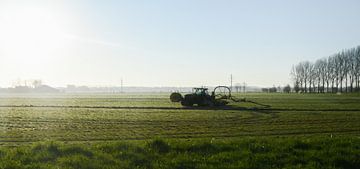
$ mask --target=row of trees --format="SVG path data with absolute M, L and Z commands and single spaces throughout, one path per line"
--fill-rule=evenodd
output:
M 357 47 L 353 48 L 342 51 L 326 58 L 319 59 L 314 62 L 304 61 L 294 65 L 291 72 L 291 76 L 294 83 L 294 90 L 297 92 L 316 92 L 320 93 L 329 92 L 360 92 L 360 46 Z

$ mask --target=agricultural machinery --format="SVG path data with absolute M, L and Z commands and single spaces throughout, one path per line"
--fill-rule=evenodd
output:
M 187 94 L 183 96 L 178 92 L 175 92 L 170 95 L 170 100 L 173 102 L 179 102 L 184 106 L 190 107 L 194 105 L 203 106 L 224 106 L 228 104 L 230 100 L 238 102 L 243 101 L 245 101 L 245 99 L 236 99 L 235 97 L 231 96 L 231 90 L 229 87 L 225 86 L 216 86 L 213 91 L 209 95 L 208 88 L 193 88 L 193 93 Z

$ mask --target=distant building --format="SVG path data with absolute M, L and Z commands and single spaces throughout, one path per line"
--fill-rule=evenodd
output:
M 47 85 L 40 85 L 36 87 L 20 86 L 16 86 L 12 88 L 4 88 L 0 89 L 0 93 L 56 93 L 60 92 L 59 90 L 54 88 Z

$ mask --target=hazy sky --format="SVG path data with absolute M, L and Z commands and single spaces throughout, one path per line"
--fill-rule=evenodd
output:
M 0 87 L 10 86 L 18 79 L 41 79 L 47 84 L 55 86 L 64 86 L 68 84 L 99 86 L 119 85 L 122 77 L 125 85 L 136 86 L 211 86 L 229 84 L 230 74 L 233 74 L 234 82 L 245 82 L 249 85 L 270 86 L 290 83 L 289 74 L 292 65 L 303 60 L 313 60 L 330 55 L 345 48 L 349 48 L 360 45 L 360 0 L 250 0 L 246 1 L 214 0 L 155 0 L 103 1 L 86 0 L 50 1 L 26 0 L 22 1 L 12 0 L 0 0 Z

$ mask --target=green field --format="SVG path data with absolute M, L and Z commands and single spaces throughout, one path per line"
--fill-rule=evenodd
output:
M 72 95 L 68 94 L 46 95 L 0 95 L 0 159 L 0 168 L 14 167 L 43 168 L 97 168 L 101 166 L 105 168 L 224 168 L 360 168 L 360 95 L 356 94 L 263 94 L 251 93 L 236 96 L 271 106 L 267 107 L 250 103 L 232 103 L 224 109 L 196 109 L 182 108 L 179 104 L 170 102 L 167 94 L 82 94 Z

